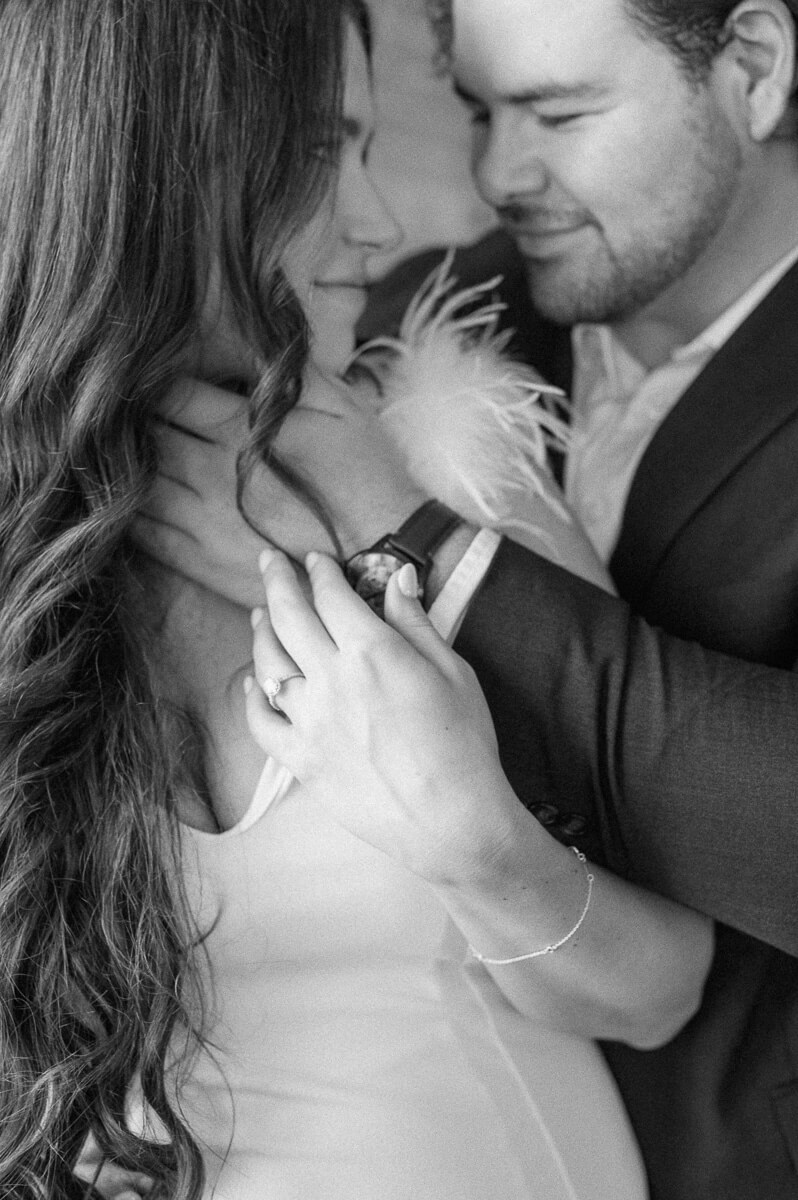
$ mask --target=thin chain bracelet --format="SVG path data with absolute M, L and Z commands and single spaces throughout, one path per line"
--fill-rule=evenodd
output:
M 469 945 L 469 950 L 472 956 L 481 963 L 488 965 L 507 965 L 544 956 L 555 952 L 575 936 L 585 919 L 591 904 L 594 880 L 594 876 L 587 868 L 585 855 L 573 846 L 570 848 L 585 867 L 588 886 L 587 897 L 582 911 L 576 923 L 568 933 L 558 941 L 542 949 L 508 958 L 493 958 L 487 957 L 478 952 L 473 946 Z

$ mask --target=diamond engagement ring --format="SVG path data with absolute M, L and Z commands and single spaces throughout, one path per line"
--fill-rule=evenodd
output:
M 296 672 L 278 677 L 267 677 L 262 684 L 262 689 L 271 707 L 277 712 L 285 716 L 285 714 L 281 707 L 277 704 L 276 699 L 286 681 L 296 678 L 305 678 L 301 673 Z

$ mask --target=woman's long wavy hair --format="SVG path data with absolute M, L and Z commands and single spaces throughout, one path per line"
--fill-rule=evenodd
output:
M 328 183 L 318 145 L 334 138 L 340 103 L 341 9 L 336 0 L 0 0 L 0 815 L 0 1194 L 7 1200 L 52 1200 L 70 1193 L 71 1168 L 90 1129 L 110 1158 L 159 1180 L 157 1195 L 183 1200 L 200 1196 L 201 1158 L 164 1078 L 170 1041 L 192 1019 L 190 934 L 173 864 L 176 799 L 188 784 L 179 749 L 183 730 L 158 702 L 141 617 L 128 532 L 157 466 L 149 415 L 172 382 L 197 331 L 212 220 L 227 288 L 242 331 L 271 369 L 252 399 L 254 439 L 265 445 L 296 397 L 307 343 L 304 318 L 277 265 L 286 241 L 313 209 Z M 124 1096 L 136 1068 L 146 1102 L 164 1125 L 170 1143 L 152 1146 L 126 1131 Z

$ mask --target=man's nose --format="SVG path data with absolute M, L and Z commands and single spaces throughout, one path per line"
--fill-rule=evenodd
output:
M 550 180 L 549 172 L 538 146 L 530 137 L 530 131 L 521 127 L 517 121 L 498 116 L 487 130 L 476 130 L 472 162 L 475 181 L 482 198 L 494 208 L 504 208 L 516 198 L 526 195 L 536 195 L 546 190 Z

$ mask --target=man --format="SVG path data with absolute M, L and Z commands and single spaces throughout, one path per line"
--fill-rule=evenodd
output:
M 613 866 L 724 922 L 703 1010 L 670 1045 L 654 1053 L 606 1048 L 647 1160 L 654 1200 L 785 1200 L 798 1197 L 798 954 L 794 737 L 798 695 L 791 669 L 798 658 L 798 346 L 798 172 L 792 110 L 797 8 L 783 0 L 696 0 L 454 0 L 433 13 L 450 54 L 455 84 L 473 112 L 475 177 L 520 247 L 537 311 L 538 366 L 569 387 L 575 398 L 574 446 L 565 475 L 566 493 L 608 561 L 622 600 L 614 600 L 505 542 L 468 610 L 456 647 L 476 666 L 492 708 L 509 777 L 521 797 L 550 796 L 563 814 L 592 817 Z M 416 501 L 388 491 L 385 476 L 350 467 L 341 504 L 350 550 L 374 540 L 375 501 L 401 525 Z M 339 515 L 323 471 L 334 454 L 327 440 L 316 452 L 312 477 Z M 442 576 L 471 535 L 461 530 L 436 558 Z
M 798 444 L 798 359 L 793 348 L 798 305 L 798 170 L 791 104 L 795 66 L 795 9 L 784 3 L 680 3 L 655 0 L 458 0 L 432 6 L 457 88 L 472 111 L 476 182 L 522 251 L 538 320 L 536 363 L 574 396 L 574 444 L 564 476 L 567 494 L 625 597 L 650 624 L 712 648 L 788 669 L 798 657 L 798 500 L 793 465 Z M 796 871 L 795 844 L 778 838 L 797 773 L 787 759 L 790 722 L 781 725 L 769 772 L 739 778 L 740 804 L 725 763 L 761 739 L 769 700 L 783 722 L 782 681 L 733 671 L 696 649 L 661 638 L 604 599 L 505 543 L 471 607 L 455 647 L 475 664 L 492 707 L 511 781 L 530 800 L 545 789 L 567 813 L 591 796 L 612 860 L 644 881 L 762 938 L 795 948 L 767 903 L 772 871 Z M 653 1054 L 606 1048 L 644 1150 L 655 1199 L 798 1197 L 798 964 L 759 941 L 723 927 L 703 1011 L 671 1045 Z M 756 871 L 739 870 L 747 845 Z M 690 753 L 703 740 L 704 762 Z
M 566 492 L 610 568 L 621 595 L 652 624 L 715 649 L 789 668 L 798 656 L 798 498 L 792 465 L 798 444 L 798 391 L 793 333 L 798 312 L 798 171 L 791 105 L 794 71 L 795 9 L 783 2 L 667 4 L 666 0 L 454 0 L 451 52 L 454 83 L 473 111 L 475 177 L 525 257 L 532 301 L 543 316 L 572 330 L 575 447 L 566 470 Z M 656 1199 L 798 1197 L 798 963 L 723 926 L 703 1011 L 671 1045 L 649 1055 L 614 1046 L 607 1050 L 643 1149 Z M 509 753 L 512 778 L 533 787 L 543 762 L 562 799 L 585 787 L 602 796 L 637 878 L 701 905 L 700 872 L 721 875 L 731 867 L 719 831 L 715 864 L 706 846 L 692 846 L 687 805 L 682 839 L 658 842 L 656 812 L 649 811 L 642 838 L 639 817 L 623 813 L 624 775 L 648 764 L 655 792 L 658 758 L 646 750 L 665 727 L 678 744 L 672 687 L 677 668 L 666 643 L 625 643 L 618 628 L 618 650 L 649 710 L 631 745 L 623 681 L 606 671 L 613 658 L 596 633 L 576 671 L 557 671 L 561 688 L 544 687 L 552 708 L 541 703 L 538 617 L 553 610 L 552 595 L 504 550 L 471 609 L 456 647 L 479 667 Z M 627 736 L 580 718 L 580 697 L 604 694 L 611 709 L 615 689 Z M 559 622 L 601 629 L 569 586 L 560 595 Z M 587 750 L 578 767 L 555 749 L 563 730 Z M 733 826 L 740 818 L 731 794 L 715 816 Z M 772 846 L 795 870 L 794 845 Z M 718 802 L 708 785 L 706 796 L 690 792 L 694 804 Z M 706 742 L 710 762 L 724 743 Z M 756 737 L 743 726 L 727 736 Z

